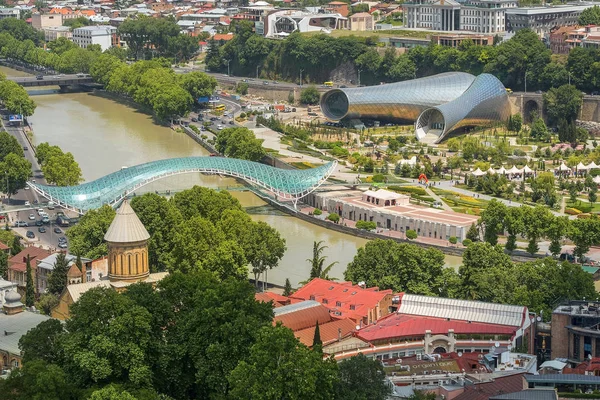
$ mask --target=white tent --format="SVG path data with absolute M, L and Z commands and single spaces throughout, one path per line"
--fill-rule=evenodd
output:
M 600 168 L 600 166 L 596 165 L 595 162 L 592 161 L 591 163 L 587 165 L 587 167 L 589 170 L 597 168 Z
M 498 174 L 502 174 L 502 175 L 506 174 L 507 171 L 506 170 L 502 165 L 497 171 Z
M 479 168 L 476 169 L 476 170 L 472 172 L 472 175 L 475 176 L 482 176 L 486 174 Z
M 492 168 L 490 167 L 486 172 L 486 173 L 494 175 L 492 174 L 496 174 L 496 171 Z
M 515 166 L 513 166 L 513 167 L 506 171 L 509 174 L 519 174 L 523 172 Z
M 587 165 L 586 167 L 581 161 L 576 167 L 577 171 L 586 170 L 588 169 Z
M 600 184 L 600 176 L 597 176 L 593 178 L 593 180 L 596 184 Z
M 528 166 L 526 164 L 522 170 L 523 173 L 525 174 L 529 174 L 533 173 L 533 170 Z
M 561 163 L 560 166 L 555 169 L 556 170 L 562 172 L 570 171 L 570 168 L 568 167 L 563 163 Z

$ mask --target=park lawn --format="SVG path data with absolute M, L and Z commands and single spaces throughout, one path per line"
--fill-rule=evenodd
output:
M 298 169 L 302 170 L 311 169 L 316 167 L 319 166 L 308 162 L 291 162 L 290 164 L 297 168 Z
M 600 213 L 600 203 L 598 202 L 594 203 L 593 205 L 588 202 L 590 201 L 579 200 L 575 202 L 571 202 L 567 199 L 565 204 L 566 208 L 574 208 L 581 211 L 583 213 L 588 213 L 592 212 L 596 213 Z

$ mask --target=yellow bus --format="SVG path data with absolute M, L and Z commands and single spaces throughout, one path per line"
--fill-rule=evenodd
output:
M 509 94 L 512 94 L 513 92 L 510 88 L 506 88 L 506 92 Z
M 324 82 L 324 86 L 329 87 L 333 87 L 334 83 L 331 81 L 326 81 L 328 82 Z
M 225 111 L 226 108 L 224 104 L 219 104 L 214 107 L 214 111 Z

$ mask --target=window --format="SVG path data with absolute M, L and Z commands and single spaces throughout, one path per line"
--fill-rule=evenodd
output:
M 312 295 L 308 298 L 311 300 L 315 300 L 315 296 L 313 295 Z
M 337 307 L 341 307 L 341 302 L 340 301 L 336 301 L 336 305 Z
M 355 310 L 355 305 L 353 304 L 351 305 L 350 306 L 350 310 Z
M 322 303 L 324 304 L 328 304 L 328 300 L 326 299 L 322 299 Z

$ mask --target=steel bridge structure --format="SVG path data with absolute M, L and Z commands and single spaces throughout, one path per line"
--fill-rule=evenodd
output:
M 163 178 L 186 173 L 199 173 L 228 176 L 241 179 L 249 184 L 266 190 L 279 199 L 292 202 L 295 208 L 299 200 L 319 187 L 331 175 L 338 163 L 333 161 L 315 168 L 303 170 L 289 170 L 272 167 L 264 164 L 244 160 L 222 157 L 187 157 L 159 160 L 122 169 L 95 180 L 74 186 L 62 186 L 44 185 L 29 181 L 27 185 L 45 198 L 62 207 L 82 214 L 89 210 L 98 208 L 106 204 L 115 207 L 125 198 L 142 187 Z

